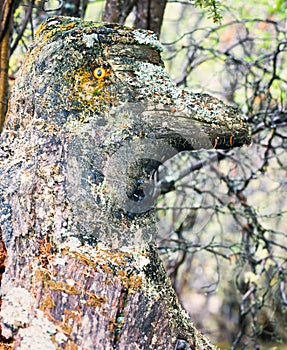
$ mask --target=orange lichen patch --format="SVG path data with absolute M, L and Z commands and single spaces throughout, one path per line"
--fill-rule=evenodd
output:
M 138 289 L 142 286 L 142 278 L 138 275 L 133 275 L 135 276 L 131 276 L 129 280 L 129 288 L 134 291 Z
M 79 317 L 79 313 L 77 311 L 66 309 L 64 309 L 64 320 L 68 320 L 70 319 L 74 320 L 78 318 Z
M 70 324 L 70 320 L 75 321 L 73 320 L 78 319 L 80 318 L 80 314 L 76 311 L 72 310 L 68 310 L 64 309 L 64 314 L 62 317 L 62 321 L 55 319 L 52 315 L 49 310 L 45 310 L 44 312 L 46 317 L 49 321 L 53 323 L 57 331 L 62 333 L 68 336 L 70 336 L 73 330 L 71 325 Z M 55 335 L 52 336 L 52 341 L 56 343 Z
M 50 279 L 50 274 L 49 270 L 48 270 L 45 268 L 39 268 L 34 271 L 34 274 L 35 282 L 44 282 Z
M 75 22 L 69 22 L 64 24 L 60 27 L 62 31 L 68 30 L 75 27 L 76 25 L 77 27 L 77 23 Z
M 108 266 L 110 265 L 106 264 L 102 264 L 101 267 L 102 270 L 107 274 L 113 274 L 113 269 Z
M 45 34 L 45 29 L 47 28 L 43 27 L 41 28 L 39 28 L 36 33 L 36 37 L 40 35 L 42 35 L 43 40 L 44 42 L 48 40 L 54 36 L 58 33 L 58 30 L 57 29 L 49 30 L 49 31 L 47 30 Z
M 62 281 L 54 281 L 50 280 L 45 282 L 49 285 L 49 289 L 51 290 L 60 291 L 66 293 L 70 295 L 76 295 L 81 294 L 81 291 L 77 288 L 74 286 L 69 284 Z
M 35 38 L 36 37 L 44 30 L 45 27 L 46 29 L 46 24 L 45 23 L 41 23 L 37 30 L 35 34 Z
M 131 258 L 131 254 L 124 252 L 126 253 L 120 253 L 114 254 L 116 253 L 112 253 L 108 252 L 110 253 L 109 256 L 113 258 L 113 262 L 120 265 L 125 265 L 128 259 L 129 260 Z
M 38 245 L 39 243 L 39 247 L 38 249 L 40 254 L 39 261 L 40 261 L 42 266 L 45 267 L 46 267 L 49 262 L 53 257 L 53 254 L 51 254 L 51 251 L 54 246 L 54 245 L 49 242 L 47 242 L 43 240 L 37 240 Z
M 68 341 L 66 345 L 65 346 L 65 350 L 77 350 L 79 349 L 78 345 L 71 341 Z M 81 348 L 84 350 L 84 349 L 82 346 Z
M 63 332 L 64 334 L 69 335 L 72 333 L 72 328 L 70 324 L 74 324 L 71 321 L 79 320 L 81 317 L 79 312 L 78 311 L 65 309 L 64 312 L 64 316 L 63 314 L 62 319 L 63 321 L 58 323 L 59 330 Z
M 63 321 L 60 325 L 60 326 L 59 330 L 64 333 L 64 334 L 69 335 L 71 334 L 73 329 L 72 326 L 71 326 L 66 323 L 63 323 Z
M 114 250 L 104 250 L 95 248 L 89 255 L 69 251 L 68 249 L 62 252 L 73 260 L 82 262 L 87 266 L 92 267 L 85 273 L 87 277 L 93 277 L 91 271 L 99 273 L 104 273 L 106 276 L 105 284 L 114 283 L 114 282 L 119 283 L 131 293 L 132 293 L 141 287 L 143 282 L 139 270 L 135 266 L 135 262 L 131 253 Z M 69 293 L 79 292 L 85 299 L 87 304 L 93 307 L 101 306 L 100 304 L 108 301 L 104 296 L 91 293 L 83 288 L 79 282 L 75 282 L 72 288 L 68 289 Z M 52 283 L 52 288 L 63 291 L 68 286 L 65 284 L 59 284 Z M 69 260 L 69 267 L 74 263 Z M 51 286 L 51 281 L 47 283 Z
M 50 317 L 50 321 L 52 320 L 58 332 L 60 332 L 66 335 L 66 336 L 70 336 L 72 332 L 72 327 L 68 325 L 63 322 L 59 321 L 55 319 L 51 320 L 53 319 Z M 55 335 L 52 335 L 51 338 L 52 342 L 57 343 L 57 341 Z
M 71 252 L 67 249 L 62 252 L 69 256 L 75 259 L 80 261 L 86 265 L 89 266 L 93 267 L 94 268 L 96 272 L 96 268 L 97 264 L 89 257 L 84 254 L 78 253 L 80 252 Z
M 111 93 L 108 88 L 110 84 L 109 83 L 109 78 L 112 73 L 110 69 L 99 68 L 96 68 L 96 70 L 100 70 L 102 75 L 99 76 L 100 72 L 96 73 L 98 74 L 95 78 L 95 71 L 92 67 L 82 67 L 80 68 L 66 73 L 65 78 L 69 83 L 71 87 L 69 99 L 76 101 L 84 106 L 88 105 L 92 106 L 99 105 L 99 101 L 109 102 L 112 97 Z M 103 73 L 102 69 L 104 69 Z
M 41 309 L 39 310 L 45 311 L 43 310 L 54 308 L 56 306 L 55 303 L 50 295 L 45 295 L 43 299 L 42 300 L 41 304 L 39 308 Z
M 88 298 L 87 305 L 91 306 L 92 307 L 100 307 L 102 303 L 107 302 L 107 298 L 104 297 L 91 292 L 88 293 Z
M 11 350 L 13 347 L 13 343 L 10 344 L 0 343 L 0 350 Z
M 129 290 L 130 293 L 133 293 L 142 286 L 142 278 L 138 275 L 132 275 L 130 276 L 125 273 L 127 272 L 122 271 L 118 271 L 117 276 L 120 277 L 124 287 Z
M 77 24 L 78 23 L 71 21 L 73 22 L 65 22 L 60 26 L 53 29 L 48 27 L 52 24 L 48 22 L 45 22 L 41 24 L 36 32 L 35 38 L 36 36 L 37 38 L 40 34 L 44 36 L 44 41 L 45 39 L 47 40 L 52 37 L 60 31 L 63 32 L 70 29 L 74 28 Z
M 109 319 L 110 323 L 109 322 L 108 328 L 110 332 L 113 332 L 117 324 L 116 319 L 117 318 L 112 317 L 114 318 L 111 318 Z
M 116 276 L 120 279 L 122 283 L 124 288 L 128 289 L 129 285 L 129 278 L 126 272 L 122 270 L 118 270 L 116 274 Z

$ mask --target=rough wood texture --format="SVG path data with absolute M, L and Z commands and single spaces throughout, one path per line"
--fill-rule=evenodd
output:
M 177 89 L 165 71 L 159 55 L 160 45 L 152 33 L 109 24 L 99 24 L 61 17 L 48 19 L 41 27 L 18 76 L 11 99 L 8 119 L 2 134 L 0 160 L 1 227 L 5 265 L 1 288 L 2 301 L 1 316 L 3 337 L 15 339 L 14 347 L 24 349 L 174 349 L 215 349 L 213 345 L 196 330 L 179 304 L 159 259 L 155 245 L 156 220 L 153 208 L 157 193 L 151 178 L 160 162 L 185 149 L 221 147 L 228 148 L 249 142 L 248 129 L 244 120 L 238 111 L 207 95 L 194 94 Z

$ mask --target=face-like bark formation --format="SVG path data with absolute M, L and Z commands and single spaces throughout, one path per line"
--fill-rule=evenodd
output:
M 237 110 L 208 95 L 195 94 L 177 89 L 165 71 L 159 55 L 160 45 L 153 33 L 110 24 L 97 24 L 69 18 L 59 17 L 47 20 L 40 29 L 17 79 L 11 99 L 9 116 L 2 135 L 0 159 L 1 229 L 8 256 L 2 282 L 2 335 L 17 338 L 16 347 L 40 343 L 50 349 L 75 347 L 92 349 L 133 348 L 172 349 L 185 341 L 191 348 L 212 349 L 212 345 L 195 330 L 177 302 L 154 247 L 156 228 L 154 209 L 157 192 L 152 179 L 155 169 L 164 161 L 180 151 L 214 147 L 229 148 L 249 142 L 248 129 L 244 119 Z

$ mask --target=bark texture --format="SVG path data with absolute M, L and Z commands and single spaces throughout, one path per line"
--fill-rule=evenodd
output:
M 248 128 L 244 119 L 237 110 L 208 95 L 195 94 L 177 89 L 165 71 L 160 58 L 160 45 L 153 33 L 116 25 L 100 24 L 55 16 L 42 25 L 19 73 L 11 99 L 9 115 L 1 139 L 0 163 L 1 225 L 5 271 L 2 276 L 1 293 L 2 298 L 1 319 L 3 336 L 13 340 L 15 349 L 173 349 L 215 349 L 213 345 L 196 330 L 179 304 L 160 261 L 155 244 L 156 226 L 154 203 L 158 193 L 150 178 L 161 162 L 182 150 L 217 147 L 228 148 L 249 143 Z

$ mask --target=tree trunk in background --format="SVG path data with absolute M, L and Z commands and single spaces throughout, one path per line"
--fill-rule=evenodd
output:
M 104 11 L 102 15 L 102 20 L 107 22 L 114 23 L 124 24 L 125 21 L 129 14 L 130 14 L 136 3 L 136 0 L 127 0 L 123 1 L 115 0 L 108 0 L 106 1 L 105 2 L 105 6 Z
M 86 10 L 88 4 L 88 0 L 64 0 L 61 9 L 61 15 L 65 16 L 76 17 L 84 18 Z
M 135 14 L 134 27 L 144 29 L 151 30 L 159 36 L 167 0 L 156 1 L 158 0 L 128 0 L 124 1 L 116 0 L 107 0 L 105 4 L 105 9 L 103 15 L 103 21 L 107 21 L 107 22 L 124 24 L 126 19 L 133 9 L 135 10 Z
M 196 330 L 179 304 L 159 258 L 155 243 L 157 229 L 154 205 L 161 188 L 154 185 L 153 174 L 161 163 L 181 151 L 203 148 L 240 146 L 249 142 L 248 128 L 238 111 L 207 95 L 195 94 L 177 89 L 165 71 L 159 54 L 160 44 L 151 32 L 130 29 L 116 25 L 104 25 L 56 16 L 43 24 L 17 78 L 11 99 L 9 115 L 1 139 L 0 161 L 1 227 L 5 266 L 1 287 L 2 303 L 1 311 L 2 335 L 13 342 L 14 348 L 49 349 L 190 349 L 207 350 L 216 348 Z
M 7 109 L 9 89 L 8 86 L 8 77 L 9 61 L 10 39 L 11 31 L 12 27 L 13 9 L 14 0 L 5 1 L 0 0 L 0 7 L 1 11 L 0 18 L 0 133 L 1 133 Z
M 141 28 L 154 31 L 155 33 L 159 35 L 163 19 L 165 9 L 167 1 L 165 0 L 158 1 L 156 0 L 145 0 L 141 1 L 137 1 L 136 8 L 136 16 L 134 24 L 135 28 Z

